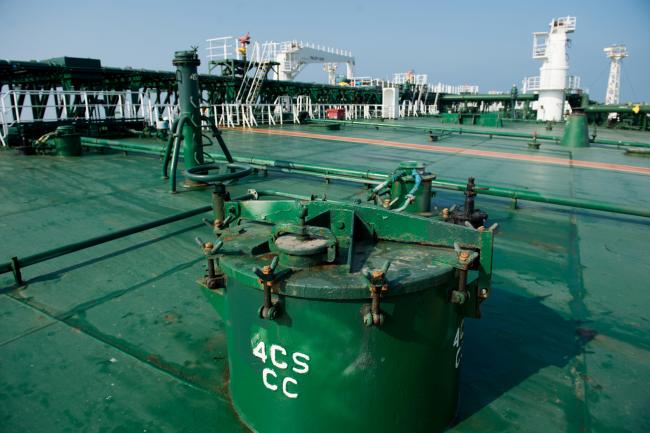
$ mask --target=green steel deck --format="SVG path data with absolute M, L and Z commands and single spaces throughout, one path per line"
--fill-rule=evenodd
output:
M 25 268 L 26 285 L 17 289 L 10 274 L 0 275 L 0 431 L 4 433 L 43 432 L 246 432 L 228 402 L 224 327 L 194 282 L 203 273 L 204 259 L 192 238 L 210 236 L 210 230 L 195 217 Z M 493 290 L 481 320 L 467 320 L 462 366 L 460 413 L 452 432 L 650 432 L 650 298 L 648 294 L 650 219 L 521 202 L 515 210 L 509 200 L 479 196 L 477 203 L 500 227 L 495 240 Z M 620 164 L 649 169 L 650 158 L 626 156 L 616 148 L 568 149 L 545 143 L 539 151 L 528 151 L 525 141 L 462 135 L 431 143 L 423 132 L 355 127 L 332 131 L 311 126 L 287 126 L 272 130 L 357 138 L 360 142 L 234 131 L 223 132 L 233 154 L 390 172 L 401 160 L 423 160 L 442 178 L 462 181 L 471 175 L 486 184 L 650 208 L 650 175 L 469 155 L 472 149 Z M 159 158 L 113 152 L 91 152 L 80 158 L 26 157 L 0 151 L 0 259 L 4 261 L 208 204 L 209 193 L 202 190 L 169 195 L 167 182 L 161 180 Z M 251 176 L 230 189 L 234 195 L 251 188 L 283 190 L 301 194 L 324 193 L 331 199 L 365 198 L 365 191 L 357 185 L 270 173 L 268 177 Z M 461 148 L 451 153 L 367 144 L 366 139 Z M 441 190 L 433 202 L 440 207 L 462 202 L 462 194 Z

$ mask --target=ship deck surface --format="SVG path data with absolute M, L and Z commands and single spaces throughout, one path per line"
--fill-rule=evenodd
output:
M 24 268 L 25 286 L 15 288 L 10 274 L 0 275 L 0 432 L 245 432 L 228 400 L 224 326 L 194 283 L 203 272 L 204 260 L 193 237 L 210 238 L 210 230 L 195 217 Z M 493 294 L 483 305 L 483 319 L 466 321 L 462 362 L 460 411 L 452 432 L 650 432 L 650 329 L 648 296 L 650 219 L 525 202 L 514 209 L 510 200 L 479 195 L 477 203 L 500 228 L 495 240 Z M 537 191 L 547 194 L 650 208 L 650 158 L 627 156 L 618 148 L 569 149 L 544 142 L 538 151 L 528 150 L 526 141 L 456 134 L 431 144 L 423 131 L 345 127 L 338 132 L 311 126 L 286 126 L 252 131 L 228 130 L 223 135 L 233 154 L 389 172 L 402 160 L 422 160 L 441 178 L 462 181 L 474 175 L 481 184 Z M 190 191 L 172 195 L 160 177 L 160 159 L 146 155 L 91 152 L 80 158 L 24 157 L 0 151 L 0 258 L 19 257 L 208 204 L 209 191 Z M 233 196 L 250 188 L 324 194 L 335 200 L 365 199 L 366 192 L 356 184 L 273 173 L 248 177 L 231 188 Z M 439 191 L 433 202 L 439 208 L 462 202 L 462 193 Z M 571 160 L 603 163 L 595 166 L 577 166 Z M 648 134 L 631 134 L 624 139 L 648 138 Z M 401 123 L 427 125 L 426 118 Z

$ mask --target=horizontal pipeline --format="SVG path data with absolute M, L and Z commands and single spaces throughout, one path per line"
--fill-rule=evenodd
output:
M 552 141 L 556 143 L 560 143 L 561 137 L 553 135 L 502 131 L 455 128 L 451 128 L 435 126 L 409 125 L 346 120 L 318 119 L 310 119 L 309 122 L 318 123 L 329 123 L 355 125 L 359 126 L 417 130 L 428 132 L 433 132 L 465 134 L 495 137 L 530 139 Z M 650 143 L 601 139 L 597 138 L 592 142 L 596 144 L 633 147 L 650 148 Z
M 488 102 L 503 101 L 533 101 L 538 99 L 538 94 L 521 94 L 513 95 L 509 93 L 503 94 L 443 94 L 439 96 L 439 101 L 450 102 L 479 102 L 484 101 Z
M 15 279 L 17 284 L 22 284 L 21 269 L 28 266 L 75 252 L 135 234 L 144 231 L 192 217 L 212 210 L 212 206 L 208 205 L 153 221 L 78 242 L 51 249 L 22 258 L 13 257 L 8 263 L 0 264 L 0 274 L 8 273 L 13 271 Z M 273 190 L 261 190 L 257 192 L 258 196 L 272 196 L 297 199 L 298 200 L 312 200 L 316 197 L 311 197 Z M 235 197 L 231 200 L 236 201 L 253 196 L 247 193 L 241 196 Z
M 538 134 L 534 134 L 515 132 L 487 130 L 468 129 L 458 128 L 452 128 L 436 126 L 408 125 L 359 121 L 345 120 L 319 119 L 310 119 L 309 122 L 318 123 L 333 123 L 354 125 L 372 127 L 377 127 L 418 130 L 428 132 L 434 132 L 481 135 L 487 136 L 531 139 L 535 137 L 539 140 L 548 140 L 558 142 L 562 138 L 554 135 Z
M 638 112 L 635 111 L 637 104 L 628 105 L 610 104 L 600 104 L 598 105 L 592 105 L 582 108 L 587 113 L 617 113 L 640 114 L 645 114 L 650 113 L 650 105 L 638 105 Z
M 608 212 L 627 215 L 646 217 L 650 218 L 650 209 L 639 208 L 589 200 L 549 196 L 535 192 L 523 190 L 501 188 L 481 185 L 481 189 L 476 193 L 484 195 L 509 198 L 517 200 L 537 202 L 555 205 Z M 389 175 L 384 173 L 338 168 L 319 165 L 305 164 L 295 162 L 264 159 L 252 157 L 241 157 L 233 156 L 234 162 L 245 163 L 265 168 L 275 168 L 302 175 L 307 175 L 326 178 L 336 174 L 336 179 L 369 184 L 374 184 L 386 179 Z M 465 183 L 448 180 L 438 179 L 432 182 L 432 186 L 436 188 L 459 191 L 465 191 Z M 82 142 L 85 146 L 88 141 L 101 141 L 105 144 L 94 143 L 91 147 L 98 147 L 115 148 L 109 142 L 117 142 L 113 140 L 100 140 L 83 137 Z M 119 142 L 115 149 L 139 152 L 140 148 L 149 146 L 138 145 L 131 147 L 129 143 Z M 207 154 L 216 160 L 226 161 L 224 155 Z M 150 148 L 143 153 L 159 155 L 159 152 Z
M 477 188 L 486 188 L 477 191 L 478 194 L 491 196 L 502 197 L 525 201 L 537 202 L 561 206 L 594 210 L 627 215 L 638 216 L 650 218 L 650 208 L 642 208 L 618 205 L 610 203 L 573 198 L 568 198 L 548 196 L 535 192 L 477 185 Z M 465 191 L 465 185 L 457 182 L 442 180 L 435 180 L 431 182 L 433 187 L 458 191 Z
M 270 167 L 280 169 L 309 171 L 322 173 L 332 175 L 353 176 L 373 180 L 382 180 L 387 176 L 383 173 L 379 173 L 370 171 L 363 171 L 300 163 L 289 161 L 264 159 L 255 157 L 233 157 L 234 162 L 248 164 L 256 166 Z M 102 139 L 86 137 L 82 137 L 81 140 L 82 145 L 95 148 L 109 148 L 114 150 L 139 152 L 154 155 L 162 155 L 162 153 L 153 146 L 134 144 L 120 140 Z M 225 161 L 225 156 L 218 154 L 206 153 L 209 157 Z
M 85 249 L 134 234 L 188 218 L 212 210 L 210 205 L 197 208 L 156 220 L 117 231 L 78 242 L 51 249 L 22 258 L 13 257 L 8 263 L 0 264 L 0 274 L 13 271 L 15 279 L 18 284 L 22 284 L 22 280 L 20 276 L 20 269 L 28 266 Z

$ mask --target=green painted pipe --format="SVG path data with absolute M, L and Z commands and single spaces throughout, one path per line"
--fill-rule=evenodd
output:
M 644 217 L 650 217 L 650 209 L 646 209 L 588 200 L 547 196 L 534 192 L 521 190 L 482 186 L 485 190 L 476 191 L 480 194 L 508 198 L 525 201 L 537 202 L 563 206 L 588 209 Z M 348 176 L 342 180 L 356 181 L 362 183 L 372 183 L 387 179 L 389 175 L 382 173 L 298 163 L 289 161 L 277 161 L 252 157 L 235 157 L 233 161 L 264 167 L 283 168 L 288 167 L 295 170 L 300 170 L 300 174 L 320 177 L 336 174 L 340 177 Z M 112 140 L 87 139 L 83 137 L 82 142 L 85 146 L 88 141 L 92 141 L 91 146 L 113 148 L 112 143 L 116 143 L 116 150 L 130 150 L 138 152 L 144 146 L 138 145 L 131 146 L 127 143 L 122 143 Z M 460 191 L 465 191 L 465 183 L 438 179 L 432 182 L 432 187 Z M 225 156 L 209 154 L 216 160 L 224 160 Z M 153 151 L 149 149 L 143 153 L 159 155 L 158 151 Z M 93 143 L 96 141 L 104 142 L 104 144 Z
M 163 158 L 163 177 L 167 179 L 168 173 L 168 166 L 170 161 L 172 148 L 174 142 L 175 134 L 180 118 L 178 118 L 173 121 L 167 143 L 165 147 L 165 152 Z
M 288 198 L 298 200 L 309 201 L 313 200 L 314 196 L 307 196 L 301 195 L 285 192 L 273 190 L 258 190 L 257 192 L 259 196 L 274 196 Z
M 321 123 L 334 123 L 373 127 L 419 130 L 427 132 L 431 131 L 440 132 L 447 132 L 461 134 L 468 134 L 497 137 L 532 139 L 552 141 L 556 143 L 560 143 L 561 137 L 553 135 L 501 131 L 454 128 L 448 128 L 435 126 L 405 125 L 359 121 L 322 119 L 310 119 L 310 122 Z M 592 143 L 607 145 L 626 146 L 635 147 L 650 148 L 650 144 L 630 141 L 623 141 L 603 139 L 596 139 Z
M 650 209 L 618 205 L 610 203 L 581 199 L 546 196 L 536 192 L 521 190 L 492 187 L 477 185 L 478 188 L 485 188 L 476 192 L 479 194 L 500 197 L 510 198 L 516 200 L 530 201 L 562 206 L 609 212 L 613 213 L 645 217 L 650 218 Z M 435 180 L 431 183 L 433 187 L 458 191 L 465 191 L 465 184 L 457 182 L 445 180 Z
M 625 105 L 609 104 L 599 104 L 597 105 L 591 105 L 583 108 L 584 111 L 588 113 L 626 113 L 637 114 L 634 110 L 637 105 L 638 105 L 638 114 L 642 113 L 645 114 L 650 113 L 650 105 L 646 105 L 636 104 Z
M 538 96 L 537 94 L 518 94 L 517 96 L 513 96 L 510 92 L 506 94 L 441 94 L 439 97 L 439 101 L 448 102 L 478 102 L 485 101 L 489 102 L 500 101 L 512 101 L 513 99 L 517 101 L 530 101 L 537 100 Z
M 302 172 L 311 172 L 320 173 L 332 176 L 336 175 L 341 176 L 354 176 L 366 180 L 383 180 L 386 175 L 382 173 L 367 171 L 352 170 L 340 168 L 278 160 L 274 160 L 252 157 L 232 157 L 233 162 L 249 164 L 254 166 L 267 167 L 290 170 L 298 170 Z M 151 146 L 132 143 L 119 140 L 94 138 L 90 137 L 82 137 L 81 141 L 84 146 L 95 148 L 109 148 L 114 150 L 138 152 L 158 156 L 162 153 Z M 210 157 L 216 160 L 228 161 L 224 155 L 209 153 L 205 153 Z
M 149 222 L 99 236 L 41 252 L 22 258 L 14 258 L 9 262 L 4 264 L 0 264 L 0 274 L 6 273 L 14 270 L 13 263 L 17 264 L 18 268 L 22 268 L 48 260 L 75 252 L 144 231 L 191 217 L 212 210 L 212 206 L 204 206 Z M 22 282 L 16 281 L 20 284 Z
M 535 137 L 539 140 L 548 140 L 556 142 L 560 142 L 560 137 L 552 135 L 523 133 L 515 132 L 456 128 L 448 128 L 436 126 L 408 125 L 404 125 L 385 123 L 377 123 L 373 122 L 341 120 L 319 119 L 310 119 L 310 122 L 323 123 L 339 123 L 353 125 L 358 125 L 372 127 L 379 127 L 401 129 L 410 129 L 428 132 L 429 131 L 457 133 L 458 134 L 468 134 L 499 137 L 518 138 L 531 139 Z
M 149 145 L 145 145 L 111 139 L 105 139 L 89 137 L 82 137 L 81 140 L 82 146 L 100 149 L 107 148 L 113 150 L 123 151 L 127 152 L 129 151 L 159 156 L 162 154 L 161 150 L 157 149 L 153 146 Z
M 650 148 L 650 144 L 637 142 L 632 142 L 619 140 L 601 139 L 594 139 L 593 143 L 606 145 L 619 146 L 635 147 L 646 148 Z
M 170 190 L 175 193 L 176 191 L 176 182 L 177 168 L 179 157 L 181 151 L 180 146 L 181 141 L 185 140 L 183 132 L 185 123 L 189 120 L 192 120 L 187 115 L 182 115 L 177 126 L 177 130 L 173 132 L 174 139 L 171 151 L 171 165 L 170 170 L 171 172 L 169 178 Z M 164 176 L 167 176 L 167 168 L 164 166 Z M 186 150 L 190 144 L 185 143 Z M 186 151 L 184 159 L 188 157 Z

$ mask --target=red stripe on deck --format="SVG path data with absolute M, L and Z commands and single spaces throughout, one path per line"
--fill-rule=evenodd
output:
M 374 145 L 395 148 L 400 148 L 433 152 L 470 155 L 483 157 L 541 163 L 573 167 L 578 167 L 639 174 L 650 174 L 650 167 L 643 167 L 619 164 L 597 162 L 542 156 L 535 156 L 512 153 L 453 147 L 448 147 L 411 143 L 405 143 L 393 141 L 374 139 L 321 134 L 292 131 L 265 129 L 236 129 L 239 131 L 283 136 L 296 137 Z

